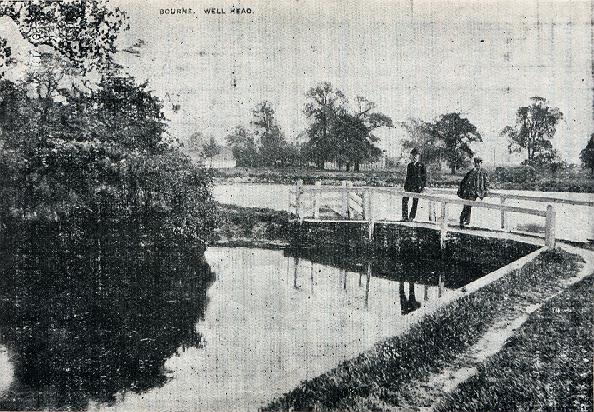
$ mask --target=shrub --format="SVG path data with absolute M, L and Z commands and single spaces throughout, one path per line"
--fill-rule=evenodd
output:
M 517 166 L 515 167 L 497 167 L 495 173 L 497 181 L 501 182 L 524 183 L 531 182 L 535 180 L 537 174 L 537 170 L 532 166 Z

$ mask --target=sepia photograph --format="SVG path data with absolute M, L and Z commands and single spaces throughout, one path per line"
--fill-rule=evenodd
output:
M 252 411 L 592 411 L 594 355 L 594 0 L 0 0 L 0 411 L 201 412 Z

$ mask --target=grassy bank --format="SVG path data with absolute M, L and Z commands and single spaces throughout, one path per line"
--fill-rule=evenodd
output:
M 264 208 L 250 208 L 218 203 L 217 206 L 217 228 L 215 229 L 214 238 L 211 244 L 223 246 L 243 246 L 276 247 L 284 247 L 288 245 L 293 236 L 293 226 L 289 221 L 290 217 L 290 213 Z
M 318 377 L 302 383 L 296 388 L 268 405 L 267 410 L 306 410 L 310 409 L 329 410 L 355 410 L 386 409 L 393 407 L 416 407 L 417 398 L 410 388 L 411 381 L 424 379 L 448 365 L 454 358 L 479 340 L 481 336 L 496 320 L 522 313 L 528 305 L 539 302 L 546 297 L 561 290 L 559 280 L 576 275 L 579 268 L 578 262 L 580 258 L 559 250 L 546 252 L 520 270 L 510 274 L 470 295 L 461 298 L 442 308 L 415 325 L 406 333 L 377 344 L 375 348 L 341 364 L 334 369 Z
M 309 168 L 230 168 L 213 170 L 214 180 L 222 183 L 241 182 L 294 184 L 299 178 L 307 184 L 312 184 L 318 180 L 322 181 L 326 184 L 338 184 L 346 180 L 351 181 L 356 185 L 383 186 L 402 186 L 406 175 L 405 169 L 401 168 L 385 171 L 369 171 L 357 172 L 335 171 L 325 171 Z M 575 169 L 564 171 L 554 174 L 547 172 L 537 172 L 534 178 L 528 178 L 524 176 L 511 175 L 507 173 L 498 173 L 487 168 L 490 175 L 493 189 L 549 191 L 584 192 L 594 192 L 594 177 L 585 170 Z M 428 185 L 435 187 L 457 187 L 465 172 L 465 169 L 453 175 L 445 171 L 434 171 L 429 171 Z
M 442 411 L 509 410 L 592 410 L 592 357 L 594 318 L 592 310 L 594 299 L 593 276 L 590 276 L 549 301 L 538 311 L 534 313 L 502 350 L 479 368 L 479 372 L 457 388 L 437 409 Z

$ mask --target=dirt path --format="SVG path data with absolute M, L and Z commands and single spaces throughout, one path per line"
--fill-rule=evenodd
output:
M 513 333 L 525 323 L 530 314 L 541 308 L 543 304 L 561 293 L 568 287 L 578 282 L 594 272 L 594 252 L 566 245 L 560 246 L 567 251 L 582 256 L 585 262 L 577 275 L 562 282 L 563 290 L 550 295 L 539 303 L 526 306 L 519 312 L 501 316 L 486 332 L 477 343 L 461 354 L 457 356 L 450 366 L 430 376 L 427 381 L 415 383 L 413 390 L 418 400 L 417 406 L 424 409 L 433 410 L 447 394 L 451 393 L 462 383 L 477 373 L 478 366 L 500 351 Z

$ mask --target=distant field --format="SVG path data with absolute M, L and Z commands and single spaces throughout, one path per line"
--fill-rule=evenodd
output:
M 296 180 L 301 179 L 308 185 L 319 179 L 327 183 L 338 183 L 345 180 L 351 181 L 355 184 L 363 184 L 375 186 L 399 185 L 403 184 L 405 176 L 405 168 L 399 168 L 391 170 L 352 172 L 329 170 L 322 171 L 312 168 L 238 168 L 214 169 L 213 174 L 215 180 L 239 182 L 260 182 L 293 184 Z M 563 170 L 555 174 L 547 170 L 536 170 L 529 174 L 518 168 L 498 168 L 497 171 L 491 168 L 486 169 L 490 173 L 493 189 L 580 192 L 594 193 L 594 177 L 588 171 L 575 168 Z M 453 175 L 445 171 L 428 170 L 428 186 L 455 187 L 462 178 L 466 170 L 461 171 Z

